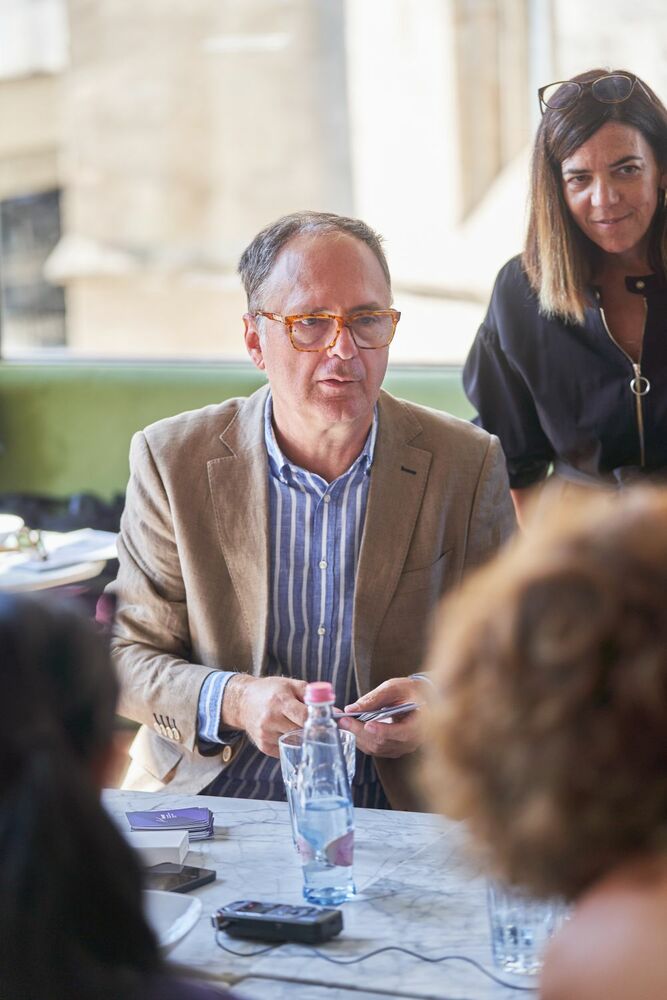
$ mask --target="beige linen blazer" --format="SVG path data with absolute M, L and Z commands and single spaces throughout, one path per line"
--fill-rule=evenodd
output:
M 130 750 L 133 761 L 124 788 L 196 793 L 206 786 L 237 751 L 230 745 L 215 747 L 212 756 L 199 753 L 196 735 L 198 697 L 204 680 L 215 668 L 262 675 L 266 668 L 269 570 L 268 545 L 268 478 L 263 419 L 267 387 L 244 399 L 234 399 L 159 421 L 133 437 L 130 459 L 131 473 L 119 542 L 119 575 L 110 588 L 118 600 L 112 647 L 123 687 L 119 712 L 143 724 Z M 379 424 L 358 567 L 353 624 L 353 662 L 360 695 L 391 677 L 408 675 L 420 667 L 428 635 L 430 614 L 442 593 L 459 582 L 466 571 L 484 561 L 509 536 L 515 525 L 503 455 L 497 439 L 465 421 L 393 397 L 383 391 L 379 400 Z M 417 808 L 418 800 L 408 773 L 411 755 L 398 760 L 376 759 L 377 769 L 390 801 L 397 808 Z

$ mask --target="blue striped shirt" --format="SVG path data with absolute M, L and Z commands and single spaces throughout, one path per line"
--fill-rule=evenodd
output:
M 265 441 L 268 459 L 269 495 L 269 601 L 267 674 L 306 680 L 328 680 L 333 684 L 337 706 L 342 707 L 356 700 L 357 692 L 352 659 L 352 621 L 357 567 L 365 516 L 378 419 L 375 410 L 371 428 L 361 453 L 348 470 L 331 483 L 285 459 L 279 447 L 272 428 L 272 402 L 269 394 L 265 410 Z M 279 761 L 262 753 L 249 741 L 206 790 L 209 794 L 268 799 L 285 799 Z M 217 671 L 207 677 L 200 694 L 198 720 L 198 738 L 220 743 L 219 729 L 224 688 L 233 673 Z M 374 807 L 388 806 L 371 757 L 358 752 L 353 790 L 355 804 Z

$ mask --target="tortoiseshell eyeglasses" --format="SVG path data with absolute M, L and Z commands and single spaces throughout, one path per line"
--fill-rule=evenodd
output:
M 348 329 L 357 347 L 364 350 L 379 349 L 390 345 L 402 313 L 393 309 L 360 311 L 347 316 L 343 316 L 325 312 L 284 316 L 276 313 L 258 310 L 253 313 L 254 318 L 261 316 L 283 324 L 287 329 L 292 347 L 299 352 L 319 352 L 335 347 L 344 326 Z

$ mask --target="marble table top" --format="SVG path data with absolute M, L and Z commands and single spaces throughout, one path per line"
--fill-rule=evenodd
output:
M 377 1000 L 389 996 L 418 1000 L 502 1000 L 535 995 L 524 990 L 537 985 L 532 977 L 518 977 L 496 970 L 492 964 L 484 882 L 467 863 L 462 850 L 463 832 L 461 825 L 427 814 L 364 809 L 355 809 L 355 850 L 354 871 L 358 897 L 342 905 L 344 928 L 341 935 L 319 948 L 333 959 L 351 959 L 389 944 L 400 945 L 430 957 L 449 955 L 472 958 L 512 987 L 499 985 L 464 960 L 454 959 L 433 965 L 394 950 L 353 965 L 336 965 L 319 958 L 307 946 L 288 944 L 256 957 L 235 957 L 217 947 L 209 916 L 218 906 L 243 898 L 301 904 L 302 874 L 291 836 L 287 805 L 283 803 L 198 796 L 184 796 L 107 790 L 103 802 L 122 827 L 128 828 L 124 813 L 129 810 L 208 806 L 215 816 L 215 834 L 212 840 L 194 843 L 186 861 L 194 865 L 217 869 L 218 880 L 195 891 L 203 904 L 202 916 L 194 929 L 174 949 L 169 958 L 231 984 L 239 997 L 250 1000 L 280 1000 L 283 996 L 301 1000 Z M 239 953 L 261 950 L 260 942 L 233 940 L 220 934 L 224 943 Z

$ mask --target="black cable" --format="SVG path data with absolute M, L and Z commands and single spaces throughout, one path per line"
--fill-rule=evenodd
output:
M 533 993 L 537 992 L 537 987 L 521 985 L 508 982 L 497 976 L 475 960 L 466 956 L 453 954 L 436 957 L 430 957 L 400 946 L 385 946 L 355 958 L 339 959 L 329 956 L 312 946 L 301 944 L 298 946 L 306 948 L 318 957 L 333 964 L 345 966 L 360 963 L 385 952 L 398 951 L 428 963 L 437 963 L 455 960 L 468 964 L 499 985 L 513 990 Z M 232 949 L 221 943 L 220 938 L 221 931 L 217 931 L 216 936 L 216 942 L 221 949 L 237 957 L 253 957 L 261 955 L 280 947 L 287 942 L 282 942 L 251 952 L 240 952 Z
M 253 957 L 265 954 L 281 946 L 286 942 L 279 942 L 251 952 L 240 952 L 229 948 L 220 942 L 220 936 L 223 931 L 217 930 L 215 936 L 217 945 L 223 950 L 238 957 Z
M 386 946 L 352 959 L 337 959 L 327 955 L 313 947 L 306 946 L 320 958 L 337 965 L 352 965 L 388 951 L 398 951 L 425 962 L 434 963 L 456 960 L 469 964 L 499 985 L 516 990 L 531 992 L 537 992 L 537 987 L 518 985 L 502 980 L 475 960 L 467 956 L 453 954 L 436 957 L 429 957 L 400 946 Z

